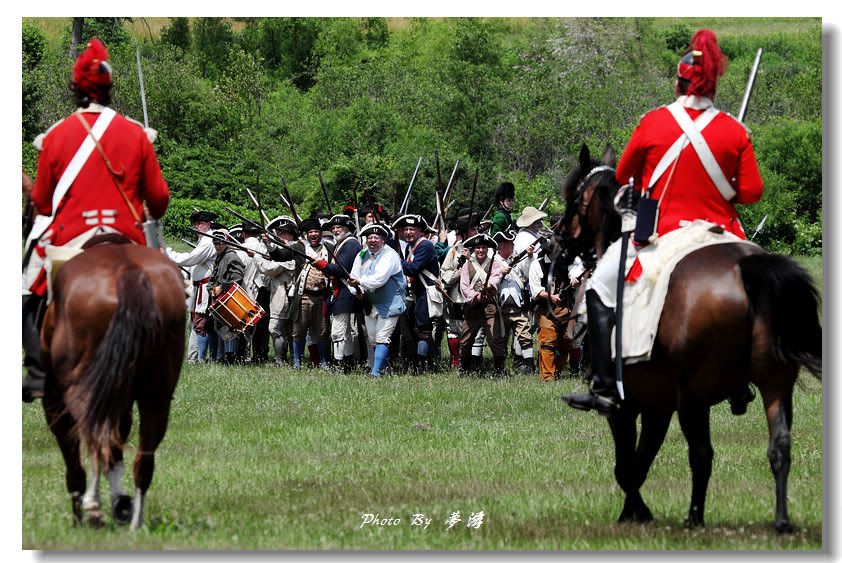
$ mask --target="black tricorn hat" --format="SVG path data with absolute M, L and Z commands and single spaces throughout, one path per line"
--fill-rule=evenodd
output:
M 299 232 L 305 234 L 311 230 L 315 230 L 322 231 L 323 228 L 319 220 L 314 218 L 309 219 L 305 219 L 299 223 L 298 228 Z
M 510 230 L 505 230 L 497 232 L 493 235 L 492 239 L 497 242 L 508 241 L 514 241 L 516 235 L 514 231 Z
M 392 225 L 392 229 L 409 226 L 414 226 L 422 231 L 426 231 L 428 227 L 426 220 L 421 215 L 413 214 L 405 214 L 397 219 Z
M 209 222 L 213 222 L 218 218 L 218 214 L 210 211 L 202 210 L 196 210 L 191 214 L 190 219 L 190 223 Z
M 463 247 L 469 248 L 473 248 L 477 246 L 485 246 L 489 248 L 497 249 L 497 243 L 490 237 L 484 233 L 480 233 L 469 238 L 463 242 Z
M 298 226 L 292 218 L 293 217 L 283 216 L 278 216 L 271 220 L 266 226 L 266 231 L 273 230 L 284 231 L 299 234 Z
M 322 228 L 329 229 L 334 225 L 339 225 L 348 228 L 351 232 L 355 232 L 355 224 L 352 218 L 347 215 L 343 214 L 338 214 L 333 216 L 326 222 L 322 224 Z
M 385 239 L 392 237 L 391 233 L 387 225 L 380 223 L 371 223 L 364 226 L 360 229 L 359 236 L 367 236 L 371 234 L 375 234 L 379 235 Z

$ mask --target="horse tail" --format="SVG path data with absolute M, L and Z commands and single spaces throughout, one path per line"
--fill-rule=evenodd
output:
M 81 409 L 77 416 L 78 427 L 89 448 L 92 459 L 109 464 L 111 460 L 111 447 L 119 444 L 119 420 L 132 403 L 132 388 L 139 369 L 146 369 L 141 364 L 145 357 L 157 350 L 163 324 L 161 315 L 155 302 L 152 284 L 143 269 L 134 264 L 128 264 L 121 267 L 117 282 L 117 306 L 105 333 L 76 389 Z
M 770 334 L 770 343 L 774 357 L 780 361 L 805 367 L 815 376 L 821 380 L 822 366 L 822 330 L 819 315 L 819 294 L 809 273 L 792 259 L 778 254 L 765 253 L 745 256 L 739 262 L 744 286 L 748 295 L 752 316 L 762 315 L 767 318 Z

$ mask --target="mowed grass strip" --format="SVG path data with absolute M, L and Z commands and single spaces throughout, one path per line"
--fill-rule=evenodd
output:
M 272 367 L 236 367 L 185 365 L 175 398 L 168 433 L 156 457 L 156 470 L 147 505 L 145 528 L 137 533 L 109 524 L 103 531 L 73 528 L 62 460 L 38 403 L 23 407 L 23 548 L 44 550 L 207 549 L 217 550 L 334 549 L 578 550 L 699 549 L 736 550 L 820 549 L 822 544 L 822 383 L 804 375 L 795 392 L 792 468 L 789 491 L 791 517 L 798 530 L 793 536 L 778 537 L 774 532 L 774 483 L 766 456 L 767 431 L 760 401 L 752 403 L 746 416 L 732 417 L 726 404 L 715 406 L 712 418 L 715 458 L 707 505 L 705 529 L 688 531 L 681 526 L 689 505 L 690 481 L 686 444 L 675 420 L 642 492 L 657 520 L 646 526 L 615 524 L 624 499 L 613 478 L 613 450 L 607 423 L 595 414 L 575 412 L 558 402 L 558 395 L 584 383 L 570 379 L 544 385 L 534 377 L 518 376 L 503 380 L 460 379 L 453 373 L 371 379 L 363 374 L 343 375 L 307 370 L 300 372 Z M 364 513 L 402 521 L 394 526 L 361 526 Z M 466 527 L 472 512 L 485 514 L 479 529 Z M 129 468 L 138 442 L 135 429 L 126 455 Z M 417 513 L 431 520 L 426 528 L 410 524 Z M 461 520 L 448 530 L 446 519 L 457 511 Z M 133 491 L 131 476 L 126 474 L 126 489 Z

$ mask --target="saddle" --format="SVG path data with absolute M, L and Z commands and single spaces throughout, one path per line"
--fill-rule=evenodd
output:
M 104 244 L 136 244 L 119 232 L 107 232 L 106 233 L 96 234 L 85 240 L 81 246 L 54 246 L 48 245 L 45 249 L 45 261 L 44 265 L 47 275 L 47 303 L 52 303 L 52 288 L 59 271 L 64 264 L 87 249 Z

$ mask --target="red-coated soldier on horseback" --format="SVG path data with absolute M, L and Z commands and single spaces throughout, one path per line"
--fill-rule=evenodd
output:
M 70 85 L 79 106 L 75 112 L 57 123 L 33 142 L 40 151 L 32 199 L 40 215 L 27 240 L 23 283 L 23 343 L 28 373 L 23 385 L 24 400 L 28 402 L 44 394 L 44 372 L 40 359 L 39 333 L 49 276 L 43 267 L 47 246 L 79 247 L 94 235 L 117 232 L 139 245 L 146 245 L 142 224 L 144 205 L 154 220 L 164 216 L 169 200 L 169 190 L 162 176 L 160 166 L 151 142 L 155 134 L 154 130 L 145 130 L 141 124 L 116 113 L 109 106 L 113 81 L 106 47 L 94 37 L 76 60 Z
M 634 188 L 659 208 L 652 216 L 654 231 L 649 239 L 657 245 L 657 238 L 699 219 L 712 223 L 744 240 L 746 236 L 740 223 L 734 204 L 752 204 L 760 199 L 763 188 L 749 133 L 739 121 L 715 109 L 713 103 L 718 79 L 724 72 L 726 62 L 713 31 L 703 29 L 694 34 L 689 48 L 678 63 L 675 103 L 648 112 L 638 124 L 620 160 L 615 176 L 621 186 L 633 181 Z M 586 298 L 593 378 L 592 388 L 587 393 L 561 397 L 572 407 L 584 410 L 596 409 L 602 414 L 611 414 L 620 403 L 611 356 L 611 333 L 613 325 L 621 247 L 619 239 L 605 251 L 590 280 Z M 650 243 L 637 241 L 628 248 L 626 280 L 633 281 L 640 273 L 640 262 L 634 258 L 640 250 Z M 751 388 L 747 388 L 731 397 L 732 409 L 737 415 L 745 412 L 746 404 L 754 397 Z M 645 218 L 641 214 L 638 218 L 638 233 Z

